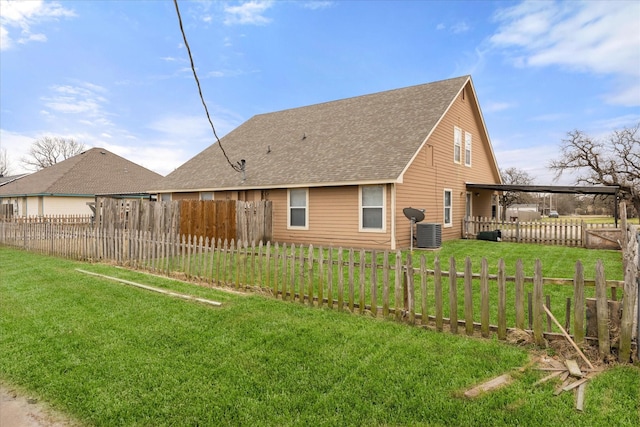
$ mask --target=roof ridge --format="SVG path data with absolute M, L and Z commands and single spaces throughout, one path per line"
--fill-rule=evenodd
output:
M 287 108 L 280 110 L 256 114 L 252 117 L 255 117 L 301 109 L 320 106 L 326 104 L 336 103 L 344 101 L 353 100 L 381 95 L 386 93 L 390 93 L 405 90 L 409 90 L 424 86 L 428 86 L 440 84 L 453 80 L 460 79 L 464 79 L 466 80 L 472 76 L 468 74 L 432 82 L 416 84 L 398 88 L 382 90 L 377 92 L 357 95 L 331 100 L 319 102 L 311 104 Z

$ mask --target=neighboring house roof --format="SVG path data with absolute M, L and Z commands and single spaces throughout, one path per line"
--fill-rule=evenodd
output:
M 18 174 L 20 175 L 5 176 L 1 176 L 0 174 L 0 186 L 2 186 L 10 183 L 16 180 L 28 175 L 29 174 Z
M 216 142 L 168 175 L 152 191 L 221 190 L 228 189 L 315 186 L 393 182 L 400 179 L 406 168 L 464 87 L 471 80 L 469 75 L 441 81 L 265 114 L 256 115 L 222 138 L 222 146 L 231 162 L 235 164 L 242 159 L 246 160 L 246 177 L 231 168 Z
M 0 196 L 49 195 L 78 195 L 115 194 L 132 194 L 144 192 L 149 188 L 156 185 L 162 176 L 126 159 L 112 153 L 102 148 L 92 148 L 77 155 L 7 184 L 0 187 Z

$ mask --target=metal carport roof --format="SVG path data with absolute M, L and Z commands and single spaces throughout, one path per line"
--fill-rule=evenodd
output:
M 488 184 L 466 183 L 466 187 L 469 189 L 486 189 L 498 191 L 516 191 L 525 192 L 548 193 L 584 194 L 616 195 L 620 187 L 618 186 L 569 186 L 547 185 L 528 185 L 506 184 Z

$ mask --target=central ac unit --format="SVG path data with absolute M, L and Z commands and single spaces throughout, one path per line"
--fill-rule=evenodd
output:
M 416 246 L 419 248 L 440 248 L 441 246 L 442 235 L 441 230 L 441 224 L 435 223 L 419 223 L 415 225 L 417 226 L 416 235 Z

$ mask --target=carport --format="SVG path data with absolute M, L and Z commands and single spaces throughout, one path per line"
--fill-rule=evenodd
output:
M 488 184 L 466 183 L 466 188 L 470 191 L 478 189 L 499 191 L 500 192 L 505 192 L 509 191 L 516 192 L 545 193 L 557 193 L 587 195 L 607 195 L 616 197 L 616 203 L 614 203 L 614 216 L 616 229 L 618 225 L 618 192 L 621 186 L 570 186 L 548 185 L 528 185 L 506 184 Z

